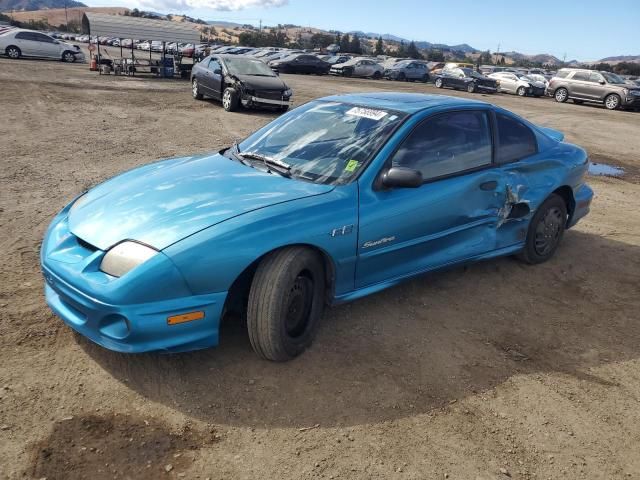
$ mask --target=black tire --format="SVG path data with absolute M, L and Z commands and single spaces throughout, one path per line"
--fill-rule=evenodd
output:
M 467 86 L 467 92 L 470 93 L 474 93 L 476 90 L 476 86 L 474 82 L 470 82 Z
M 567 219 L 567 207 L 563 198 L 555 194 L 551 194 L 538 209 L 532 219 L 529 226 L 525 245 L 524 249 L 519 253 L 519 258 L 525 262 L 531 264 L 537 264 L 542 263 L 550 259 L 554 254 L 558 246 L 561 241 L 566 227 Z
M 569 96 L 568 90 L 565 88 L 558 88 L 554 93 L 554 97 L 557 103 L 563 103 L 568 100 Z
M 353 73 L 353 70 L 350 68 L 344 68 L 343 71 L 343 76 L 346 77 L 351 77 Z
M 287 361 L 299 355 L 311 345 L 323 310 L 325 289 L 325 275 L 323 263 L 318 254 L 306 248 L 300 247 L 290 247 L 272 253 L 262 260 L 257 269 L 250 288 L 247 311 L 247 327 L 251 344 L 255 352 L 262 358 L 273 361 Z
M 9 58 L 13 59 L 17 59 L 21 58 L 22 54 L 20 48 L 16 46 L 12 45 L 10 45 L 5 49 L 5 53 Z
M 443 88 L 443 82 L 441 78 L 437 78 L 434 83 L 435 87 L 439 88 Z
M 400 72 L 397 79 L 399 81 L 407 81 L 407 80 L 406 76 L 404 72 Z
M 232 112 L 237 110 L 239 105 L 239 98 L 237 93 L 235 89 L 228 87 L 223 91 L 222 101 L 223 107 L 225 111 Z
M 516 94 L 519 96 L 526 96 L 526 88 L 522 86 L 517 89 Z
M 373 79 L 378 80 L 382 78 L 382 74 L 378 71 L 375 71 L 373 75 Z
M 430 75 L 427 74 L 423 75 L 423 76 L 421 80 L 423 83 L 427 83 L 429 80 L 429 76 Z
M 197 78 L 193 78 L 192 81 L 192 97 L 197 100 L 202 100 L 204 97 L 202 93 L 200 92 L 199 85 Z
M 67 50 L 68 51 L 64 51 L 62 55 L 61 60 L 66 63 L 72 63 L 76 61 L 76 57 L 75 56 L 72 52 Z
M 616 110 L 620 108 L 621 104 L 621 99 L 619 95 L 615 94 L 608 94 L 604 101 L 605 108 L 609 110 Z

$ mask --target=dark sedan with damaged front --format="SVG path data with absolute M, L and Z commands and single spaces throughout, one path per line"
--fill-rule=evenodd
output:
M 249 108 L 266 108 L 287 111 L 291 103 L 292 91 L 279 76 L 274 73 L 266 64 L 256 59 L 242 57 L 234 55 L 211 55 L 195 65 L 191 73 L 192 96 L 196 99 L 200 100 L 207 96 L 221 101 L 225 111 L 235 111 L 241 106 Z

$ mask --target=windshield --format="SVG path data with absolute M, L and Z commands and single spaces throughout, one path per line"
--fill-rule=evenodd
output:
M 600 72 L 605 78 L 608 83 L 615 84 L 626 84 L 625 80 L 621 77 L 613 73 L 605 72 Z
M 387 139 L 405 115 L 397 112 L 370 108 L 334 102 L 313 101 L 280 117 L 256 132 L 239 144 L 237 149 L 240 156 L 258 155 L 291 167 L 288 173 L 293 177 L 322 184 L 345 184 L 360 173 L 366 164 Z
M 239 58 L 225 58 L 224 63 L 231 74 L 236 75 L 244 75 L 263 76 L 276 77 L 275 73 L 264 63 L 261 61 L 248 58 L 237 57 Z
M 481 74 L 469 68 L 460 68 L 465 74 L 466 76 L 476 78 L 483 78 L 485 77 Z

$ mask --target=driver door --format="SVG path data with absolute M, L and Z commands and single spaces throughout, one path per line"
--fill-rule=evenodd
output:
M 222 68 L 218 59 L 212 56 L 205 68 L 203 84 L 210 95 L 216 98 L 221 98 L 222 76 Z
M 489 112 L 484 109 L 440 113 L 425 119 L 405 138 L 396 152 L 388 161 L 387 167 L 405 167 L 421 171 L 425 182 L 419 188 L 387 188 L 360 184 L 359 241 L 356 274 L 356 289 L 403 277 L 483 255 L 496 249 L 501 210 L 507 200 L 506 176 L 500 168 L 495 168 L 492 159 L 492 138 Z

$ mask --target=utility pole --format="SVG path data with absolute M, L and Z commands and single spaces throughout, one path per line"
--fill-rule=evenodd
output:
M 67 0 L 65 0 L 64 7 L 65 11 L 65 15 L 66 25 L 67 32 L 69 31 L 68 22 L 67 2 Z
M 259 22 L 259 31 L 261 34 L 262 30 L 262 19 L 260 19 Z
M 495 54 L 496 56 L 496 61 L 495 63 L 497 64 L 499 60 L 499 56 L 501 44 L 501 43 L 499 40 Z

